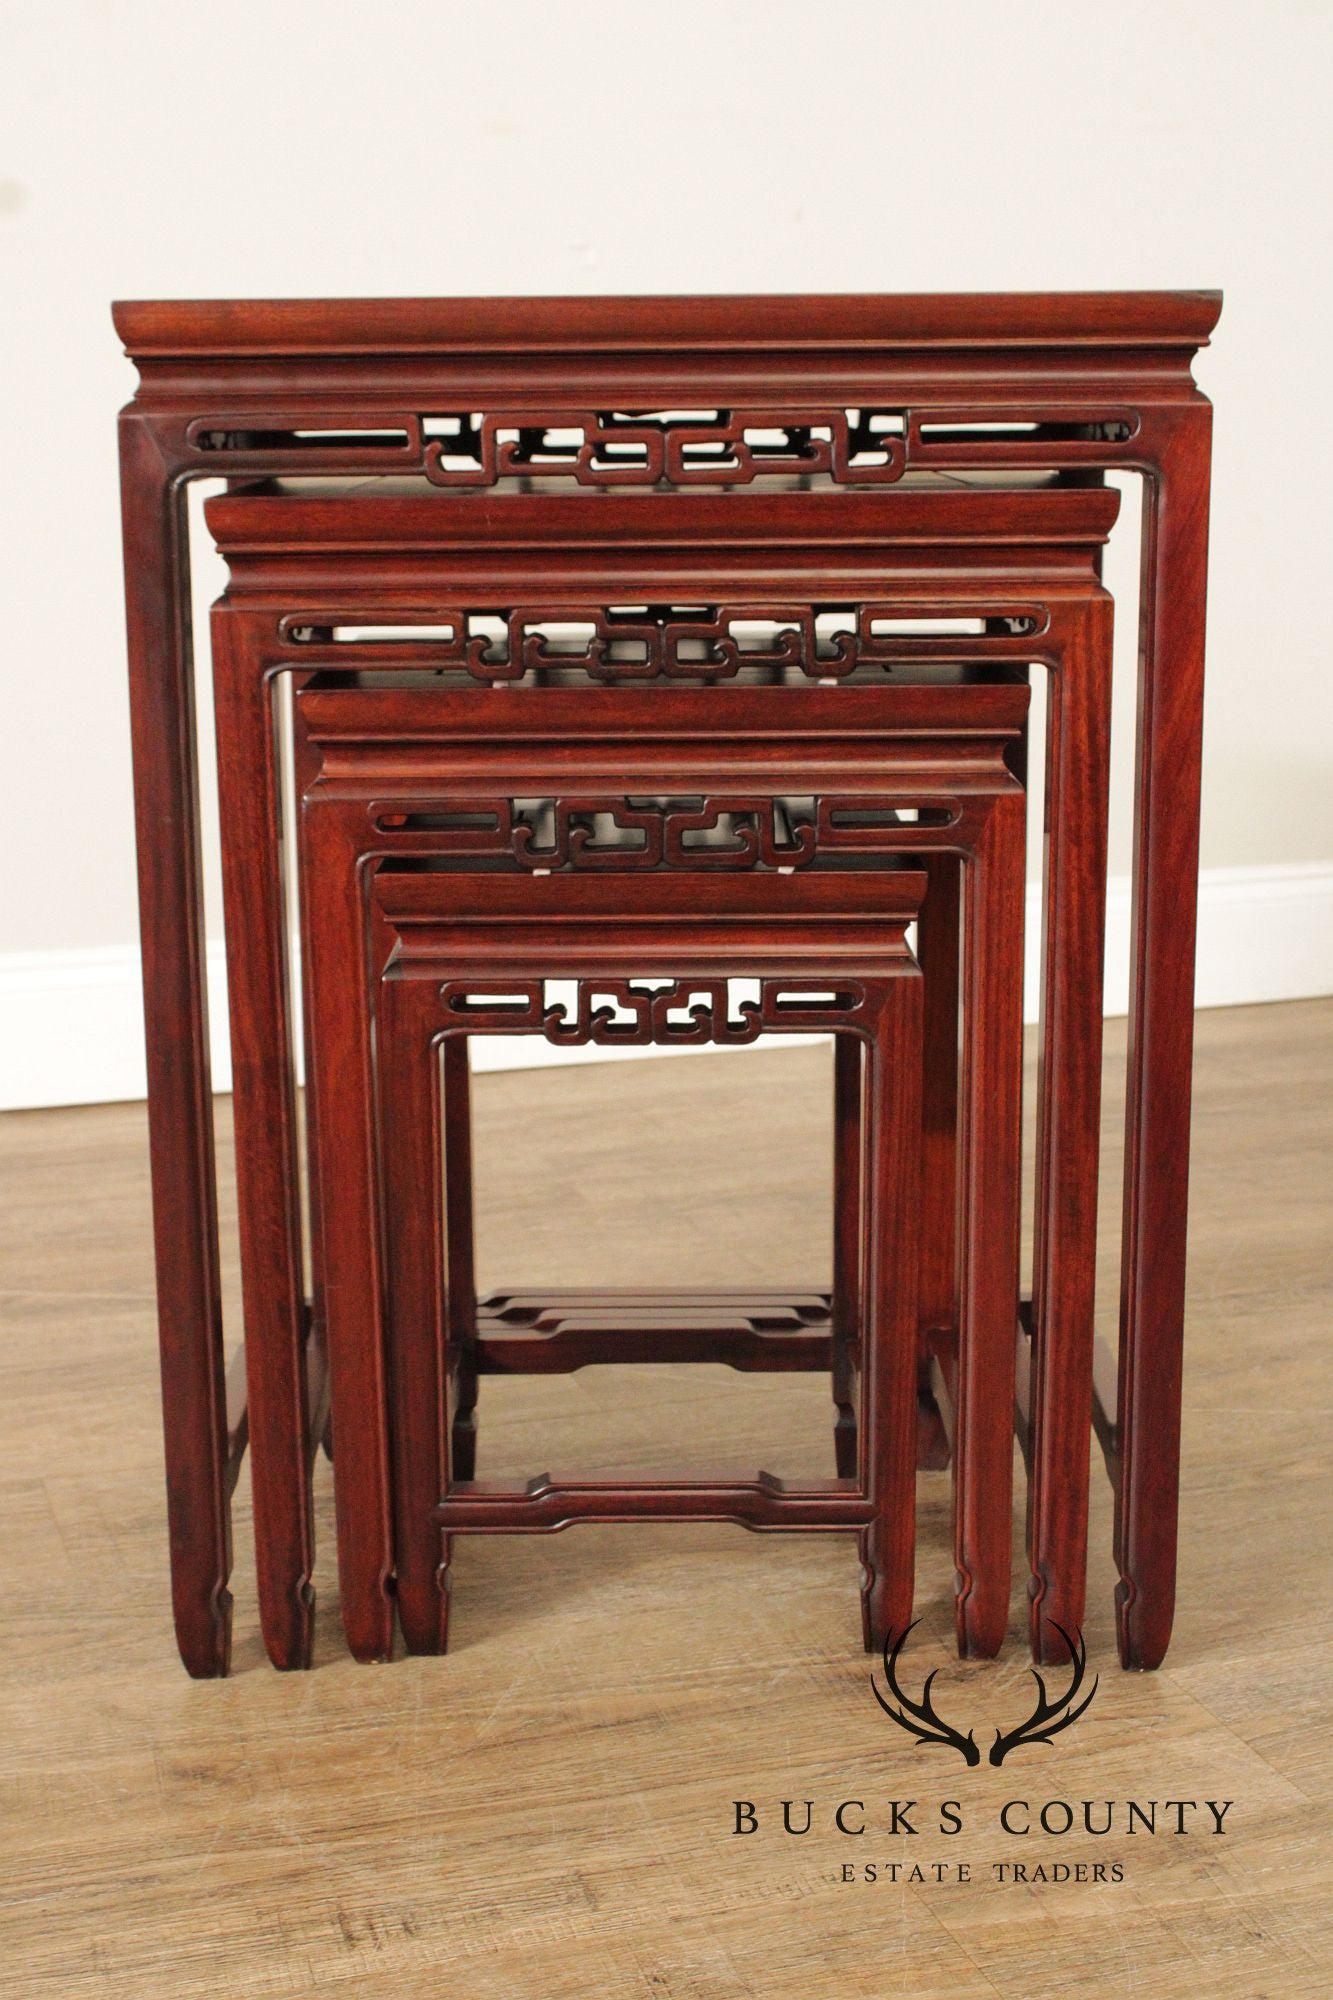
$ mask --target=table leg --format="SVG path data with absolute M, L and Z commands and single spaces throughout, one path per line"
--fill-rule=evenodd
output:
M 960 1652 L 969 1657 L 992 1657 L 1003 1643 L 1008 1620 L 1021 1153 L 1022 965 L 1025 882 L 1025 796 L 1017 789 L 996 797 L 964 884 L 964 994 L 959 1136 L 962 1190 L 959 1236 L 960 1331 L 954 1444 L 955 1496 L 956 1622 Z
M 149 1101 L 148 1111 L 173 1610 L 178 1647 L 189 1673 L 200 1678 L 225 1674 L 229 1666 L 232 1600 L 228 1587 L 231 1559 L 226 1406 L 205 978 L 197 773 L 183 492 L 150 423 L 125 412 L 119 430 L 129 674 Z
M 251 1466 L 260 1623 L 269 1657 L 281 1669 L 309 1667 L 312 1647 L 314 1541 L 297 1125 L 293 1068 L 287 911 L 281 863 L 280 797 L 273 708 L 260 657 L 224 606 L 213 613 L 212 639 L 220 814 L 227 831 L 222 858 L 233 1069 L 233 1104 Z
M 949 1463 L 948 1437 L 932 1389 L 932 1364 L 928 1333 L 944 1331 L 956 1342 L 959 1326 L 956 1247 L 960 941 L 962 862 L 957 854 L 936 852 L 920 857 L 929 882 L 918 920 L 918 958 L 925 980 L 923 1047 L 923 1104 L 921 1254 L 919 1304 L 921 1335 L 918 1344 L 918 1468 L 941 1469 Z
M 1145 481 L 1129 1047 L 1118 1404 L 1120 1467 L 1115 1538 L 1118 1633 L 1123 1664 L 1146 1669 L 1160 1665 L 1170 1639 L 1175 1591 L 1198 860 L 1211 408 L 1201 400 L 1144 420 L 1157 470 Z
M 915 1386 L 918 1315 L 915 1278 L 920 1254 L 917 1235 L 920 1213 L 922 980 L 917 973 L 886 980 L 881 1018 L 870 1046 L 864 1218 L 867 1305 L 864 1362 L 864 1458 L 867 1489 L 876 1503 L 876 1521 L 862 1534 L 863 1590 L 863 1636 L 867 1649 L 877 1653 L 907 1630 L 911 1623 L 914 1589 L 916 1439 Z
M 835 1412 L 834 1440 L 836 1477 L 855 1478 L 857 1462 L 856 1377 L 861 1346 L 862 1162 L 862 1053 L 859 1038 L 849 1034 L 834 1035 L 833 1278 L 831 1314 L 832 1390 Z
M 349 1648 L 361 1662 L 390 1657 L 395 1614 L 390 1585 L 394 1564 L 382 1341 L 381 1286 L 371 1008 L 364 895 L 355 844 L 338 825 L 335 810 L 304 805 L 300 841 L 306 981 L 311 996 L 307 1063 L 318 1111 L 310 1169 L 318 1195 L 311 1212 L 319 1231 L 314 1254 L 323 1272 L 331 1405 L 336 1453 L 335 1499 L 342 1617 Z
M 399 1621 L 409 1653 L 442 1654 L 448 1641 L 447 1543 L 435 1519 L 435 1509 L 449 1487 L 450 1469 L 445 1383 L 449 1357 L 443 1313 L 445 1275 L 442 1267 L 441 1200 L 440 1056 L 430 1031 L 439 1007 L 430 983 L 389 978 L 379 985 L 377 1036 L 378 1097 L 382 1152 L 386 1363 L 393 1417 L 394 1538 Z
M 449 1036 L 443 1046 L 444 1220 L 446 1243 L 446 1313 L 453 1398 L 452 1439 L 453 1477 L 467 1482 L 475 1479 L 477 1379 L 473 1171 L 469 1044 L 466 1036 Z
M 1068 1657 L 1058 1626 L 1074 1636 L 1082 1627 L 1085 1596 L 1095 1290 L 1113 605 L 1105 598 L 1090 601 L 1072 625 L 1050 686 L 1047 738 L 1046 816 L 1037 1133 L 1038 1180 L 1033 1261 L 1032 1423 L 1028 1495 L 1030 1635 L 1034 1659 L 1055 1662 Z

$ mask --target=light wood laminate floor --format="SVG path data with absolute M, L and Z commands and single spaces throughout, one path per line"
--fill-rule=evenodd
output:
M 876 1708 L 859 1644 L 854 1550 L 842 1537 L 754 1537 L 723 1527 L 582 1528 L 554 1538 L 472 1538 L 456 1545 L 455 1649 L 448 1658 L 355 1668 L 340 1650 L 328 1466 L 319 1467 L 319 1660 L 312 1674 L 281 1678 L 266 1666 L 255 1628 L 247 1481 L 238 1490 L 235 1677 L 193 1685 L 176 1663 L 169 1623 L 142 1106 L 12 1115 L 0 1129 L 0 1995 L 31 1997 L 445 1996 L 464 1999 L 855 2000 L 857 1996 L 1325 1996 L 1333 1989 L 1329 1556 L 1333 1001 L 1206 1014 L 1199 1019 L 1180 1617 L 1166 1668 L 1126 1677 L 1113 1664 L 1109 1497 L 1097 1466 L 1088 1646 L 1102 1683 L 1087 1716 L 1050 1746 L 1017 1751 L 998 1769 L 911 1744 Z M 487 1281 L 811 1282 L 827 1268 L 828 1053 L 810 1047 L 479 1078 L 481 1256 Z M 482 1475 L 595 1467 L 831 1470 L 829 1390 L 823 1380 L 644 1369 L 482 1386 Z M 1029 1708 L 1018 1600 L 1006 1658 L 963 1668 L 949 1658 L 947 1475 L 923 1476 L 912 1686 L 935 1664 L 940 1710 L 989 1734 Z M 1117 1801 L 1112 1834 L 1004 1834 L 996 1815 L 1007 1801 Z M 1128 1801 L 1231 1801 L 1223 1835 L 1125 1832 Z M 1114 1329 L 1118 1159 L 1107 1151 L 1101 1319 Z M 1108 1130 L 1122 1102 L 1123 1028 L 1108 1031 Z M 810 1834 L 781 1832 L 781 1799 L 815 1802 Z M 1036 1869 L 1096 1864 L 1121 1880 L 1033 1880 Z M 839 1836 L 833 1808 L 862 1799 L 867 1835 Z M 890 1801 L 914 1800 L 915 1835 L 890 1833 Z M 732 1833 L 735 1799 L 756 1802 L 759 1832 Z M 893 1862 L 921 1865 L 926 1881 L 883 1879 Z M 957 1800 L 962 1832 L 939 1831 L 942 1802 Z

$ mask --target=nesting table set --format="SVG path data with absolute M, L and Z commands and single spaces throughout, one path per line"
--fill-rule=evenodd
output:
M 313 1616 L 312 1460 L 332 1440 L 342 1622 L 357 1659 L 445 1650 L 453 1537 L 655 1517 L 858 1535 L 865 1643 L 879 1648 L 912 1619 L 916 1465 L 951 1463 L 959 1650 L 993 1655 L 1008 1627 L 1014 1426 L 1027 1464 L 1029 1636 L 1036 1658 L 1060 1658 L 1083 1618 L 1091 1425 L 1116 1491 L 1117 1630 L 1126 1665 L 1156 1666 L 1170 1639 L 1174 1586 L 1210 412 L 1189 371 L 1220 310 L 1212 293 L 935 297 L 278 302 L 118 305 L 114 319 L 142 379 L 120 427 L 168 1499 L 177 1641 L 192 1674 L 225 1673 L 230 1653 L 230 1494 L 250 1446 L 261 1624 L 275 1665 L 309 1665 Z M 558 1044 L 733 1045 L 792 1030 L 833 1037 L 831 1289 L 809 1292 L 777 1270 L 767 1291 L 477 1292 L 473 1262 L 469 1039 L 534 1034 Z M 827 1371 L 833 1396 L 826 1480 L 533 1479 L 513 1489 L 476 1477 L 486 1374 L 561 1372 L 615 1360 Z M 1141 472 L 1144 496 L 1131 1015 L 1119 1368 L 1093 1339 L 1112 613 L 1100 559 L 1119 507 L 1107 468 Z M 224 1364 L 205 997 L 186 486 L 224 479 L 204 518 L 229 570 L 212 625 L 245 1344 Z M 1029 673 L 1048 669 L 1035 1244 L 1030 1295 L 1020 1290 L 1022 1004 Z M 295 1084 L 298 1025 L 305 1039 L 304 1122 Z

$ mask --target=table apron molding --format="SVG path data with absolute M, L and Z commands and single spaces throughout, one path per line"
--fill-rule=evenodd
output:
M 1180 288 L 1126 291 L 875 294 L 552 295 L 502 297 L 118 301 L 111 307 L 114 324 L 131 354 L 205 354 L 214 362 L 229 354 L 363 352 L 378 359 L 430 348 L 499 351 L 531 357 L 551 349 L 646 350 L 656 356 L 685 346 L 750 354 L 779 349 L 811 354 L 833 345 L 888 349 L 915 344 L 934 352 L 949 348 L 1083 347 L 1154 344 L 1194 349 L 1206 343 L 1219 318 L 1223 294 L 1211 289 Z

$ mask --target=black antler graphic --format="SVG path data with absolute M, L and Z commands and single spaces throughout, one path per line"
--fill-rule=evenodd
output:
M 1031 1716 L 1014 1730 L 1007 1732 L 996 1730 L 995 1740 L 989 1752 L 989 1763 L 999 1766 L 1010 1750 L 1027 1743 L 1048 1743 L 1056 1733 L 1068 1727 L 1086 1710 L 1097 1690 L 1098 1677 L 1094 1677 L 1091 1689 L 1076 1707 L 1070 1707 L 1083 1682 L 1086 1665 L 1086 1644 L 1080 1631 L 1077 1644 L 1057 1622 L 1049 1621 L 1066 1643 L 1074 1668 L 1071 1684 L 1063 1696 L 1053 1702 L 1049 1697 L 1042 1677 L 1035 1669 L 1031 1671 L 1039 1691 L 1039 1701 Z
M 871 1683 L 876 1700 L 887 1715 L 921 1743 L 955 1748 L 969 1766 L 979 1765 L 981 1754 L 971 1729 L 965 1737 L 940 1718 L 931 1704 L 930 1691 L 938 1670 L 933 1670 L 926 1678 L 919 1703 L 911 1700 L 899 1685 L 896 1674 L 898 1655 L 911 1632 L 920 1621 L 916 1620 L 903 1631 L 891 1651 L 886 1638 L 883 1656 L 884 1668 L 890 1691 L 901 1706 L 896 1708 L 882 1695 L 873 1677 Z

